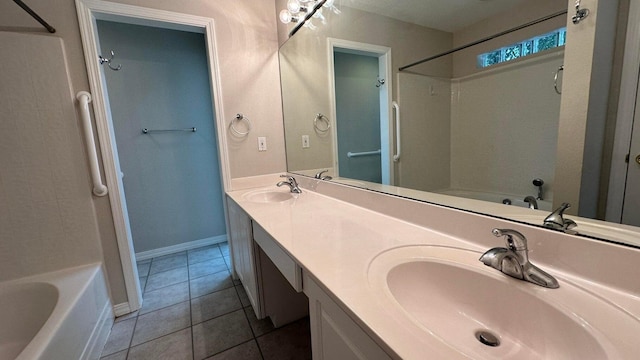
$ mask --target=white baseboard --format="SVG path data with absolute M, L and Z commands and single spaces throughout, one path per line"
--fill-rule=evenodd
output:
M 96 360 L 100 358 L 103 349 L 107 341 L 114 322 L 114 315 L 112 311 L 110 302 L 107 301 L 94 328 L 90 337 L 80 358 L 82 360 Z
M 188 242 L 183 243 L 161 248 L 140 252 L 136 253 L 136 261 L 146 260 L 151 258 L 170 254 L 200 247 L 224 242 L 227 241 L 227 234 L 221 235 Z
M 116 317 L 118 317 L 128 314 L 132 312 L 128 302 L 123 303 L 117 304 L 113 306 L 113 312 L 115 316 Z

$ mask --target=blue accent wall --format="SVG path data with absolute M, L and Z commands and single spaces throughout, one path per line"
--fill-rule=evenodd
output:
M 200 34 L 104 21 L 97 21 L 102 56 L 109 56 L 110 49 L 115 51 L 114 65 L 123 64 L 119 72 L 104 68 L 121 169 L 124 174 L 123 181 L 135 251 L 142 252 L 198 240 L 226 235 L 220 171 L 204 35 Z M 174 129 L 197 127 L 197 132 L 175 132 L 142 134 L 142 129 Z
M 334 52 L 334 71 L 335 75 L 338 152 L 339 176 L 379 183 L 382 183 L 381 160 L 381 155 L 376 155 L 348 158 L 347 152 L 358 152 L 373 151 L 381 149 L 380 122 L 380 107 L 379 90 L 376 86 L 379 70 L 378 58 L 374 57 L 348 53 Z

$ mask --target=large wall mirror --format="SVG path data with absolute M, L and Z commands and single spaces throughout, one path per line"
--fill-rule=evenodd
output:
M 565 201 L 572 204 L 565 216 L 578 222 L 572 233 L 639 246 L 638 227 L 640 223 L 639 199 L 630 200 L 625 225 L 604 222 L 615 133 L 617 94 L 620 84 L 626 21 L 629 2 L 622 0 L 607 8 L 600 3 L 584 21 L 574 25 L 570 19 L 575 12 L 574 1 L 476 0 L 337 0 L 324 7 L 281 46 L 280 57 L 288 171 L 294 173 L 449 206 L 541 226 L 546 216 Z M 569 54 L 572 39 L 581 39 L 580 26 L 595 28 L 596 12 L 603 24 L 595 42 L 586 45 L 602 67 L 577 76 L 577 69 L 583 66 L 579 51 Z M 566 116 L 577 100 L 584 76 L 587 84 L 599 83 L 587 95 L 583 125 L 576 126 L 576 116 Z M 285 0 L 276 3 L 286 7 Z

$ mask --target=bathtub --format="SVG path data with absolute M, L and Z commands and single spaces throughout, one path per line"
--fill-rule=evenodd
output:
M 101 264 L 92 264 L 0 283 L 0 360 L 53 360 L 98 359 L 105 343 L 113 321 L 113 315 Z
M 506 194 L 458 189 L 447 189 L 445 190 L 435 191 L 440 194 L 448 195 L 497 203 L 505 203 L 504 200 L 509 200 L 512 206 L 529 207 L 528 203 L 524 202 L 525 195 L 520 196 L 511 194 Z M 541 210 L 551 211 L 552 207 L 552 203 L 549 198 L 545 200 L 537 200 L 538 208 Z M 535 193 L 530 195 L 535 197 Z

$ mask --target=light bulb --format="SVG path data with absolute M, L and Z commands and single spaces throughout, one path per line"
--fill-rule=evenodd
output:
M 293 21 L 293 17 L 292 15 L 288 10 L 284 9 L 279 14 L 279 18 L 282 23 L 287 24 Z
M 287 8 L 291 14 L 296 14 L 301 11 L 301 7 L 302 8 L 298 0 L 289 0 L 287 4 Z

